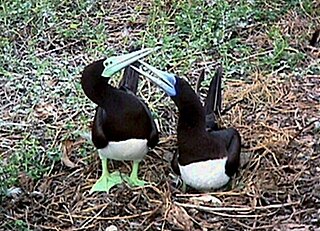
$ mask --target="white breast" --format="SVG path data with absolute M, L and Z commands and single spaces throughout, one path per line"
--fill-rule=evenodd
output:
M 144 158 L 148 151 L 147 140 L 145 139 L 127 139 L 129 140 L 114 142 L 109 142 L 108 146 L 102 149 L 99 149 L 99 154 L 104 157 L 108 159 L 121 160 L 140 160 Z
M 185 166 L 178 165 L 181 173 L 181 177 L 186 184 L 196 189 L 201 190 L 205 190 L 216 189 L 221 187 L 228 183 L 230 178 L 225 172 L 225 168 L 227 157 L 221 159 L 211 160 L 198 162 L 189 164 Z

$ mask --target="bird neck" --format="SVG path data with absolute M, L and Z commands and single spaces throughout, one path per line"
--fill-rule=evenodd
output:
M 198 97 L 188 83 L 180 78 L 179 87 L 177 96 L 173 97 L 173 99 L 178 108 L 179 112 L 178 129 L 178 133 L 182 133 L 186 132 L 188 133 L 192 131 L 205 131 L 205 112 L 203 107 L 200 102 Z
M 204 111 L 201 105 L 197 103 L 193 102 L 187 102 L 189 103 L 183 105 L 180 107 L 178 107 L 179 111 L 178 129 L 183 131 L 184 130 L 196 129 L 197 130 L 205 130 L 205 116 Z
M 195 94 L 189 94 L 188 98 L 185 102 L 181 101 L 178 107 L 179 111 L 179 116 L 177 130 L 177 138 L 180 160 L 187 158 L 195 159 L 202 154 L 198 152 L 199 148 L 201 149 L 206 136 L 205 125 L 205 114 L 204 109 L 201 104 L 199 100 Z
M 99 61 L 95 62 L 87 67 L 85 69 L 82 75 L 81 82 L 84 91 L 88 98 L 98 105 L 100 106 L 108 104 L 113 102 L 121 95 L 121 91 L 116 88 L 115 88 L 108 83 L 109 79 L 109 78 L 102 77 L 101 74 L 103 70 L 103 63 L 104 59 Z

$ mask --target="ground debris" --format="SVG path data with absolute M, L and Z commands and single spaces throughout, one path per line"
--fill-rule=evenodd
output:
M 27 66 L 24 75 L 32 76 L 32 82 L 22 74 L 12 71 L 13 80 L 0 81 L 1 114 L 0 125 L 0 162 L 5 166 L 6 158 L 13 157 L 18 141 L 28 141 L 27 130 L 39 142 L 33 145 L 39 147 L 32 155 L 39 158 L 41 164 L 47 167 L 45 176 L 37 180 L 22 172 L 17 172 L 18 185 L 6 191 L 10 193 L 0 200 L 0 230 L 14 230 L 13 226 L 22 220 L 30 230 L 95 230 L 99 231 L 124 230 L 317 230 L 320 226 L 320 136 L 319 129 L 320 107 L 320 76 L 309 71 L 301 72 L 306 68 L 319 63 L 320 52 L 318 47 L 310 47 L 299 39 L 309 28 L 312 18 L 290 11 L 274 26 L 290 37 L 291 52 L 302 53 L 306 58 L 298 63 L 301 73 L 295 73 L 285 70 L 285 66 L 266 71 L 255 68 L 245 77 L 225 78 L 223 95 L 224 108 L 237 102 L 221 119 L 221 125 L 225 127 L 233 126 L 240 131 L 243 143 L 242 153 L 245 158 L 238 173 L 227 187 L 215 192 L 197 192 L 189 188 L 183 193 L 171 177 L 170 159 L 176 150 L 176 128 L 177 112 L 175 107 L 169 107 L 168 98 L 155 96 L 158 90 L 142 79 L 138 94 L 154 108 L 154 101 L 159 112 L 156 122 L 162 133 L 159 145 L 146 156 L 141 165 L 141 179 L 154 183 L 142 188 L 133 189 L 124 184 L 111 189 L 110 193 L 99 193 L 89 194 L 90 189 L 101 173 L 100 161 L 90 142 L 79 136 L 74 136 L 72 132 L 79 132 L 76 121 L 86 118 L 90 121 L 95 106 L 83 101 L 85 97 L 79 93 L 79 73 L 73 80 L 53 78 L 44 70 L 44 79 L 33 77 L 35 70 Z M 96 26 L 100 23 L 105 24 L 107 37 L 104 47 L 111 47 L 120 53 L 128 48 L 132 41 L 141 39 L 141 33 L 148 19 L 152 3 L 148 1 L 130 1 L 99 2 L 97 6 L 108 10 L 104 16 L 98 15 L 89 22 Z M 62 41 L 54 40 L 57 32 L 45 31 L 53 34 L 36 48 L 36 57 L 55 59 L 59 75 L 60 66 L 76 67 L 87 64 L 94 58 L 85 54 L 85 47 L 102 48 L 88 42 L 86 38 L 77 42 L 69 38 Z M 255 53 L 243 59 L 256 60 L 262 55 L 269 56 L 274 50 L 271 38 L 259 22 L 239 32 L 244 43 L 252 44 Z M 221 57 L 214 57 L 210 61 L 195 60 L 191 71 L 185 74 L 192 84 L 202 69 L 209 68 L 212 72 Z M 118 169 L 125 174 L 130 173 L 130 162 L 110 161 L 110 171 Z M 23 31 L 13 43 L 24 59 L 23 47 L 29 31 Z M 230 54 L 234 63 L 242 61 L 242 53 Z M 52 156 L 46 151 L 51 148 L 59 149 L 60 157 Z M 164 1 L 163 10 L 176 11 L 170 7 L 172 1 Z M 200 86 L 199 94 L 202 99 L 207 89 Z M 67 63 L 60 62 L 59 56 L 69 57 Z M 7 172 L 0 176 L 1 182 L 7 179 Z M 66 101 L 73 99 L 71 108 L 66 106 Z M 36 99 L 37 95 L 41 90 L 41 100 Z M 91 128 L 89 121 L 83 130 Z M 277 2 L 269 6 L 278 8 Z M 74 126 L 68 127 L 71 120 Z M 62 7 L 70 1 L 64 1 Z M 55 158 L 59 161 L 47 161 Z

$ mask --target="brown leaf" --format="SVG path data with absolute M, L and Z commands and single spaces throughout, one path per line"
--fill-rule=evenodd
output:
M 191 218 L 185 210 L 185 209 L 174 204 L 173 204 L 170 211 L 169 211 L 167 219 L 169 223 L 170 223 L 174 225 L 180 229 L 187 231 L 191 230 L 195 230 L 193 228 L 193 222 L 191 219 Z
M 56 116 L 56 107 L 55 109 L 54 105 L 47 103 L 41 103 L 37 105 L 36 104 L 34 111 L 35 109 L 35 116 L 41 119 L 46 119 L 51 116 Z
M 69 156 L 72 151 L 73 146 L 73 142 L 69 140 L 65 140 L 63 144 L 63 151 L 62 155 L 61 160 L 65 166 L 66 165 L 68 167 L 73 168 L 77 166 L 77 165 L 72 162 L 69 158 Z
M 20 187 L 21 187 L 25 190 L 29 192 L 32 192 L 33 191 L 34 183 L 32 178 L 24 172 L 21 172 L 18 177 Z

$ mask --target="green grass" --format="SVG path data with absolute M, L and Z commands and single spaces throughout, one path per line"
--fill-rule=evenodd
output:
M 26 231 L 30 231 L 33 229 L 30 229 L 25 221 L 21 220 L 14 220 L 16 221 L 12 221 L 6 224 L 8 225 L 6 226 L 7 230 L 13 230 Z
M 70 64 L 69 60 L 77 56 L 69 53 L 73 51 L 67 48 L 50 54 L 50 50 L 58 48 L 69 42 L 81 43 L 89 39 L 90 41 L 84 52 L 91 52 L 93 57 L 99 52 L 103 52 L 103 28 L 90 26 L 88 21 L 81 21 L 82 15 L 91 4 L 88 0 L 78 5 L 70 1 L 27 1 L 8 1 L 2 2 L 0 29 L 4 32 L 1 38 L 0 67 L 0 72 L 3 76 L 1 80 L 6 82 L 7 89 L 14 95 L 15 105 L 9 108 L 10 117 L 5 120 L 3 130 L 8 133 L 19 135 L 18 139 L 7 153 L 0 157 L 1 164 L 0 173 L 5 179 L 0 182 L 0 194 L 5 195 L 8 188 L 14 185 L 18 186 L 18 174 L 25 173 L 36 181 L 44 175 L 56 161 L 60 161 L 61 151 L 61 140 L 66 139 L 79 129 L 86 126 L 89 118 L 79 121 L 68 118 L 68 112 L 75 109 L 80 111 L 86 101 L 82 94 L 78 76 L 83 67 Z M 55 119 L 49 117 L 50 121 L 46 124 L 36 116 L 35 107 L 44 103 L 48 103 L 55 106 L 59 117 Z M 53 147 L 54 139 L 59 129 L 64 131 L 63 135 L 58 137 L 58 143 Z M 10 125 L 11 121 L 17 124 L 26 123 L 27 127 L 20 127 Z M 90 48 L 98 44 L 102 47 L 95 49 Z M 11 102 L 9 100 L 2 102 L 3 106 Z M 48 56 L 40 54 L 49 50 Z
M 60 163 L 61 151 L 61 143 L 66 139 L 75 139 L 78 132 L 86 129 L 90 122 L 94 106 L 83 94 L 78 77 L 84 66 L 93 60 L 117 53 L 133 44 L 149 47 L 161 44 L 162 48 L 157 55 L 150 56 L 150 62 L 159 68 L 166 69 L 179 75 L 189 76 L 195 64 L 202 62 L 210 63 L 208 67 L 212 72 L 217 63 L 222 64 L 227 78 L 245 78 L 257 70 L 267 73 L 280 70 L 301 75 L 305 73 L 314 74 L 320 72 L 318 64 L 302 65 L 309 57 L 298 47 L 292 47 L 290 37 L 276 24 L 292 10 L 302 17 L 314 17 L 320 13 L 312 4 L 312 1 L 293 1 L 241 1 L 233 2 L 224 0 L 212 1 L 195 0 L 191 1 L 173 1 L 155 0 L 149 10 L 147 24 L 137 37 L 123 36 L 117 35 L 116 40 L 111 38 L 114 28 L 110 25 L 122 17 L 113 13 L 107 3 L 94 1 L 58 1 L 54 0 L 26 1 L 11 0 L 1 1 L 0 12 L 0 29 L 2 33 L 0 39 L 0 88 L 5 86 L 11 98 L 7 100 L 2 93 L 1 107 L 4 111 L 4 126 L 0 128 L 7 137 L 16 136 L 8 146 L 1 140 L 0 174 L 5 179 L 0 181 L 1 194 L 5 195 L 6 190 L 14 185 L 19 186 L 18 176 L 23 172 L 36 181 L 49 171 L 54 164 Z M 44 103 L 54 107 L 54 113 L 50 112 L 47 119 L 39 118 L 35 109 Z M 135 23 L 143 9 L 142 5 L 134 4 L 133 9 L 136 13 L 125 19 L 127 23 Z M 250 41 L 260 34 L 271 43 L 262 46 Z M 305 43 L 309 36 L 305 32 L 300 36 L 301 44 Z M 159 117 L 158 109 L 152 106 L 154 117 Z M 316 21 L 310 20 L 309 28 L 315 28 Z M 78 150 L 79 156 L 84 156 L 86 151 Z M 151 99 L 158 99 L 163 93 L 159 93 Z M 24 124 L 29 126 L 11 125 L 11 123 Z M 114 21 L 109 18 L 115 17 Z
M 176 1 L 169 5 L 164 1 L 156 1 L 151 13 L 149 25 L 141 43 L 147 46 L 154 46 L 157 44 L 161 44 L 163 48 L 163 55 L 159 59 L 151 61 L 156 65 L 177 68 L 177 74 L 188 74 L 193 63 L 198 60 L 215 60 L 223 65 L 227 74 L 236 74 L 241 75 L 250 73 L 254 69 L 258 67 L 267 70 L 271 70 L 279 68 L 279 63 L 285 63 L 291 69 L 295 69 L 298 65 L 305 57 L 301 51 L 293 52 L 290 47 L 287 37 L 274 24 L 283 16 L 290 11 L 296 11 L 300 14 L 304 13 L 299 4 L 299 1 L 275 2 L 271 4 L 260 1 L 240 1 L 236 3 L 232 3 L 222 0 L 217 1 L 209 7 L 206 1 L 194 0 L 196 1 Z M 263 48 L 256 47 L 255 44 L 248 44 L 245 40 L 255 34 L 248 33 L 238 34 L 247 30 L 247 28 L 256 28 L 256 32 L 260 30 L 266 30 L 267 34 L 273 45 L 271 55 L 264 56 L 254 61 L 246 58 L 251 55 L 261 53 L 265 51 Z M 305 2 L 304 5 L 310 11 L 311 2 Z M 315 14 L 316 9 L 309 14 Z

